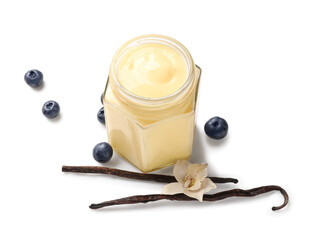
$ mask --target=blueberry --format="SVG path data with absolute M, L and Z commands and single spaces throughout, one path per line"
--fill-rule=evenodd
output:
M 24 79 L 29 86 L 33 87 L 37 87 L 41 85 L 43 81 L 43 74 L 38 70 L 34 69 L 29 71 L 24 75 Z
M 109 161 L 112 157 L 113 153 L 113 150 L 110 144 L 105 142 L 101 142 L 96 145 L 93 150 L 93 156 L 95 160 L 101 163 L 105 163 Z
M 42 108 L 42 112 L 44 115 L 45 116 L 50 119 L 57 117 L 60 111 L 60 107 L 58 103 L 55 101 L 51 100 L 49 101 L 48 101 L 44 104 Z
M 98 111 L 97 116 L 97 118 L 99 122 L 105 124 L 105 118 L 104 111 L 104 107 L 103 107 Z
M 223 139 L 227 134 L 228 130 L 228 125 L 225 119 L 218 117 L 214 117 L 207 121 L 204 127 L 205 133 L 211 138 L 217 140 Z

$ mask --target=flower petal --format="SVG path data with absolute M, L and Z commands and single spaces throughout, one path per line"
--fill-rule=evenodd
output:
M 201 202 L 203 201 L 203 197 L 204 191 L 205 190 L 201 189 L 197 191 L 190 191 L 186 189 L 184 189 L 184 194 L 192 198 L 194 198 L 200 201 Z
M 188 189 L 188 190 L 195 191 L 200 189 L 201 187 L 201 182 L 195 178 L 193 183 L 191 184 L 190 185 L 191 181 L 189 180 L 185 181 L 184 187 Z
M 167 194 L 172 195 L 180 193 L 183 193 L 184 192 L 184 188 L 183 188 L 182 184 L 181 184 L 177 182 L 173 182 L 175 183 L 170 183 L 164 186 L 162 190 L 161 194 Z
M 175 165 L 173 171 L 173 173 L 177 181 L 182 184 L 184 183 L 184 179 L 187 174 L 187 169 L 189 165 L 191 165 L 188 161 L 184 160 L 178 160 Z
M 196 181 L 200 181 L 200 182 L 205 178 L 207 177 L 208 171 L 208 165 L 207 163 L 205 164 L 192 164 L 188 166 L 187 173 L 188 174 L 196 176 Z
M 210 178 L 205 178 L 201 183 L 201 189 L 202 189 L 204 193 L 206 193 L 213 189 L 216 189 L 217 188 L 215 184 L 214 184 Z
M 216 186 L 209 178 L 205 178 L 201 183 L 201 188 L 197 191 L 189 191 L 188 189 L 184 189 L 184 191 L 183 193 L 188 196 L 196 199 L 200 201 L 201 203 L 203 200 L 203 194 L 210 191 L 211 190 L 216 188 Z

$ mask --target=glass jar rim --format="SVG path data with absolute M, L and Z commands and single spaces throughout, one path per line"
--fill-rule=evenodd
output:
M 118 49 L 113 58 L 111 66 L 110 75 L 113 82 L 119 88 L 119 92 L 127 99 L 129 99 L 139 104 L 156 105 L 169 102 L 178 98 L 185 92 L 188 92 L 188 90 L 192 84 L 194 79 L 195 69 L 194 71 L 195 66 L 191 55 L 185 46 L 176 40 L 167 36 L 156 34 L 149 34 L 145 35 L 142 35 L 132 39 L 125 43 Z M 171 47 L 180 53 L 183 57 L 187 65 L 188 72 L 186 80 L 184 84 L 176 91 L 166 96 L 157 98 L 152 98 L 139 96 L 129 91 L 118 81 L 117 77 L 117 73 L 118 65 L 119 61 L 125 52 L 130 48 L 143 43 L 157 43 L 164 44 Z

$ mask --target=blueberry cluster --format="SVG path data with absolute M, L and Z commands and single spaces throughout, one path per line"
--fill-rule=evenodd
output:
M 105 163 L 109 161 L 112 157 L 113 153 L 113 150 L 110 144 L 106 142 L 101 142 L 96 145 L 93 150 L 93 156 L 96 161 L 100 163 Z M 105 120 L 104 107 L 101 107 L 97 114 L 97 118 L 100 123 L 105 124 Z M 101 95 L 101 104 L 103 105 L 104 92 Z
M 218 140 L 222 139 L 227 136 L 228 130 L 228 125 L 225 119 L 216 116 L 210 119 L 205 123 L 204 130 L 207 136 L 213 139 Z M 96 145 L 93 149 L 93 155 L 94 159 L 100 163 L 106 163 L 111 159 L 113 154 L 113 150 L 110 144 L 105 142 L 101 142 Z M 27 72 L 24 76 L 25 82 L 31 87 L 36 88 L 40 86 L 43 82 L 43 74 L 39 70 L 33 69 Z M 55 100 L 50 100 L 43 104 L 42 111 L 43 115 L 49 119 L 56 118 L 59 114 L 60 110 L 60 106 Z M 101 107 L 97 114 L 97 118 L 100 123 L 105 124 L 105 120 L 104 107 Z M 103 106 L 104 93 L 102 93 L 101 98 L 101 102 Z
M 42 72 L 36 69 L 32 69 L 32 70 L 27 71 L 24 76 L 24 79 L 27 84 L 31 87 L 33 88 L 37 88 L 42 85 L 43 81 L 43 76 Z M 51 100 L 49 101 L 48 101 L 43 105 L 42 110 L 43 115 L 50 119 L 56 118 L 59 114 L 60 110 L 60 106 L 59 105 L 56 101 Z
M 113 150 L 109 143 L 103 142 L 101 142 L 94 147 L 93 152 L 93 156 L 95 160 L 101 163 L 105 163 L 109 161 L 112 157 L 113 153 Z M 42 72 L 36 69 L 32 69 L 32 70 L 27 71 L 24 76 L 24 80 L 29 86 L 33 88 L 37 88 L 42 85 L 43 81 L 43 76 Z M 60 106 L 57 101 L 52 100 L 48 100 L 50 101 L 45 102 L 42 108 L 42 111 L 43 115 L 49 119 L 51 119 L 55 118 L 59 115 L 60 111 Z M 97 118 L 100 123 L 105 124 L 104 108 L 103 107 L 98 111 L 97 116 Z M 101 98 L 101 102 L 103 105 L 103 99 L 104 95 L 102 93 Z

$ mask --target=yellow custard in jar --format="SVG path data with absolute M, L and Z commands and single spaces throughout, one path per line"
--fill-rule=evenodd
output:
M 145 43 L 136 46 L 124 53 L 119 62 L 117 72 L 117 78 L 121 85 L 130 92 L 141 97 L 152 98 L 156 98 L 165 97 L 179 90 L 183 86 L 187 79 L 187 65 L 182 55 L 174 49 L 166 45 L 158 43 Z
M 104 96 L 104 104 L 107 130 L 109 142 L 115 151 L 143 172 L 149 172 L 173 164 L 178 160 L 189 159 L 192 151 L 195 123 L 195 111 L 198 85 L 201 71 L 194 63 L 188 50 L 179 42 L 171 38 L 159 35 L 144 35 L 131 40 L 123 45 L 114 56 L 110 69 L 109 77 Z

